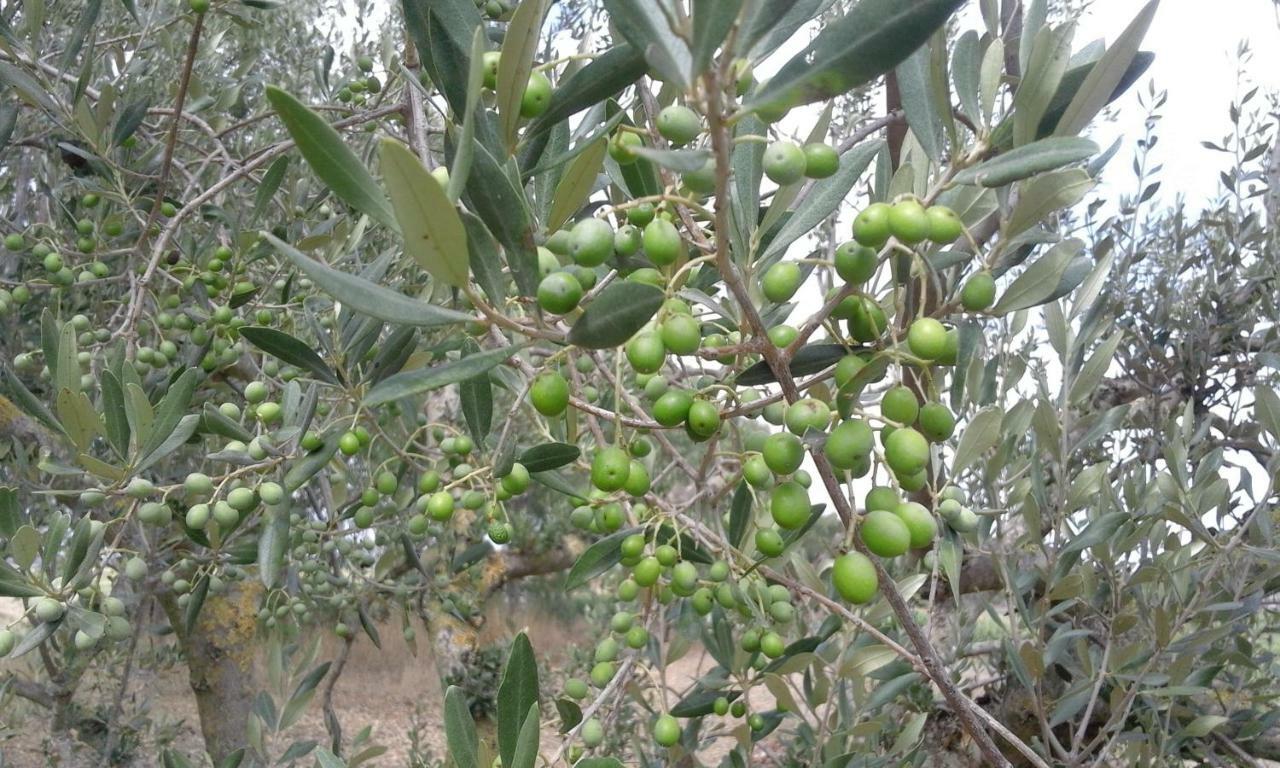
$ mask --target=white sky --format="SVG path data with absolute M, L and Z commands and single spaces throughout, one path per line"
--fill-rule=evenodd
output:
M 1201 140 L 1219 141 L 1229 128 L 1228 106 L 1256 84 L 1263 93 L 1280 93 L 1280 25 L 1273 0 L 1163 0 L 1142 47 L 1157 54 L 1154 63 L 1137 85 L 1116 102 L 1118 121 L 1095 128 L 1092 136 L 1104 149 L 1120 135 L 1126 142 L 1107 174 L 1106 183 L 1122 185 L 1132 180 L 1127 170 L 1136 140 L 1144 134 L 1145 111 L 1139 102 L 1139 93 L 1145 96 L 1150 83 L 1169 94 L 1158 129 L 1157 161 L 1164 164 L 1160 202 L 1171 203 L 1179 193 L 1193 206 L 1214 194 L 1227 157 L 1201 147 Z M 1101 36 L 1110 44 L 1145 3 L 1141 0 L 1098 0 L 1090 13 L 1079 22 L 1076 47 Z M 1250 43 L 1252 59 L 1244 67 L 1242 84 L 1237 87 L 1238 47 L 1243 40 Z

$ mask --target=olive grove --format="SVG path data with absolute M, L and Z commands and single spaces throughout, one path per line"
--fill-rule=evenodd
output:
M 1075 35 L 1080 3 L 1039 0 L 404 0 L 400 3 L 260 0 L 0 0 L 0 594 L 18 607 L 0 627 L 0 736 L 12 736 L 5 712 L 36 711 L 47 765 L 383 765 L 377 732 L 347 723 L 335 687 L 356 644 L 405 644 L 440 673 L 437 723 L 447 749 L 414 765 L 1047 766 L 1257 765 L 1280 758 L 1276 448 L 1280 443 L 1275 224 L 1280 190 L 1274 94 L 1246 88 L 1232 106 L 1230 135 L 1205 139 L 1222 168 L 1221 185 L 1202 210 L 1159 206 L 1162 93 L 1143 76 L 1153 57 L 1141 47 L 1159 0 L 1098 42 Z M 488 602 L 531 578 L 574 596 L 591 631 L 561 665 L 519 633 L 496 664 L 480 637 Z M 186 670 L 203 746 L 182 750 L 135 725 L 133 672 L 163 655 Z M 1089 138 L 1120 98 L 1151 115 L 1135 152 Z M 710 660 L 691 682 L 668 674 L 670 664 L 696 651 Z M 324 738 L 298 736 L 300 718 L 321 711 Z

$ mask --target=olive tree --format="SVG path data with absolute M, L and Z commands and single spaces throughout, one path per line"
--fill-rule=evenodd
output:
M 408 644 L 425 637 L 446 684 L 469 675 L 484 601 L 507 581 L 548 572 L 611 606 L 590 661 L 553 690 L 523 634 L 514 640 L 496 696 L 496 729 L 479 729 L 462 689 L 449 686 L 441 705 L 452 764 L 699 764 L 709 743 L 729 741 L 725 765 L 1155 765 L 1190 758 L 1243 764 L 1274 753 L 1274 658 L 1264 630 L 1277 585 L 1271 485 L 1280 403 L 1265 376 L 1274 359 L 1274 240 L 1256 200 L 1269 193 L 1268 146 L 1239 129 L 1229 198 L 1198 220 L 1143 215 L 1148 179 L 1108 217 L 1093 190 L 1111 157 L 1083 134 L 1151 62 L 1139 48 L 1156 0 L 1107 43 L 1078 43 L 1064 5 L 980 2 L 972 30 L 953 17 L 963 0 L 602 2 L 406 0 L 389 15 L 380 45 L 340 60 L 318 33 L 277 49 L 277 36 L 325 26 L 340 9 L 262 0 L 17 5 L 0 10 L 0 161 L 5 165 L 4 370 L 0 593 L 23 601 L 23 620 L 0 632 L 0 652 L 13 659 L 38 651 L 43 673 L 7 673 L 9 690 L 53 711 L 54 733 L 84 732 L 76 684 L 94 664 L 120 672 L 97 751 L 110 756 L 139 638 L 162 615 L 188 667 L 209 759 L 221 767 L 301 759 L 350 766 L 375 756 L 364 735 L 344 735 L 332 694 L 352 642 L 386 643 L 377 628 L 397 616 Z M 669 680 L 665 668 L 697 640 L 716 665 L 690 686 Z M 286 733 L 320 692 L 330 739 L 320 748 Z M 323 632 L 345 640 L 335 659 L 318 658 Z

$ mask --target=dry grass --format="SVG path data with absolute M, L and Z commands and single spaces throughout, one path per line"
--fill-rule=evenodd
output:
M 426 748 L 438 759 L 444 755 L 440 705 L 443 695 L 423 627 L 419 629 L 418 656 L 402 641 L 399 623 L 378 628 L 384 642 L 381 651 L 363 637 L 356 643 L 335 691 L 335 705 L 347 742 L 365 726 L 373 726 L 373 743 L 386 747 L 387 752 L 367 765 L 408 767 L 412 746 L 410 731 L 417 727 L 420 748 Z M 196 707 L 183 666 L 174 664 L 157 668 L 142 665 L 134 672 L 125 709 L 148 714 L 155 728 L 173 747 L 193 757 L 202 749 Z M 577 619 L 560 619 L 523 602 L 493 599 L 481 639 L 484 644 L 503 644 L 520 631 L 527 632 L 542 662 L 556 668 L 564 664 L 573 645 L 593 646 L 596 634 Z M 49 735 L 46 712 L 19 699 L 0 714 L 0 734 L 12 728 L 17 734 L 0 744 L 1 765 L 24 768 L 49 765 L 46 742 Z M 318 696 L 299 723 L 277 738 L 273 751 L 279 754 L 294 740 L 328 741 Z M 93 707 L 109 702 L 119 682 L 101 674 L 89 676 L 76 699 Z M 691 652 L 668 670 L 669 681 L 676 686 L 687 685 L 711 663 L 702 652 Z M 146 768 L 158 765 L 158 745 L 154 741 L 141 747 L 130 765 Z M 0 621 L 7 623 L 21 614 L 14 601 L 0 601 Z M 319 659 L 333 659 L 341 646 L 336 638 L 326 638 Z M 9 664 L 18 671 L 31 674 L 34 654 Z M 544 743 L 553 751 L 559 742 L 551 728 L 544 735 Z M 144 646 L 144 654 L 167 649 L 166 640 Z M 95 765 L 86 754 L 83 765 Z

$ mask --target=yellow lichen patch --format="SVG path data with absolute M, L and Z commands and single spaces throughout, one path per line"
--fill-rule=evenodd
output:
M 253 664 L 255 647 L 254 640 L 257 607 L 263 588 L 257 581 L 248 581 L 226 595 L 210 595 L 202 608 L 198 622 L 199 631 L 207 637 L 216 639 L 217 647 L 242 670 L 249 670 Z

